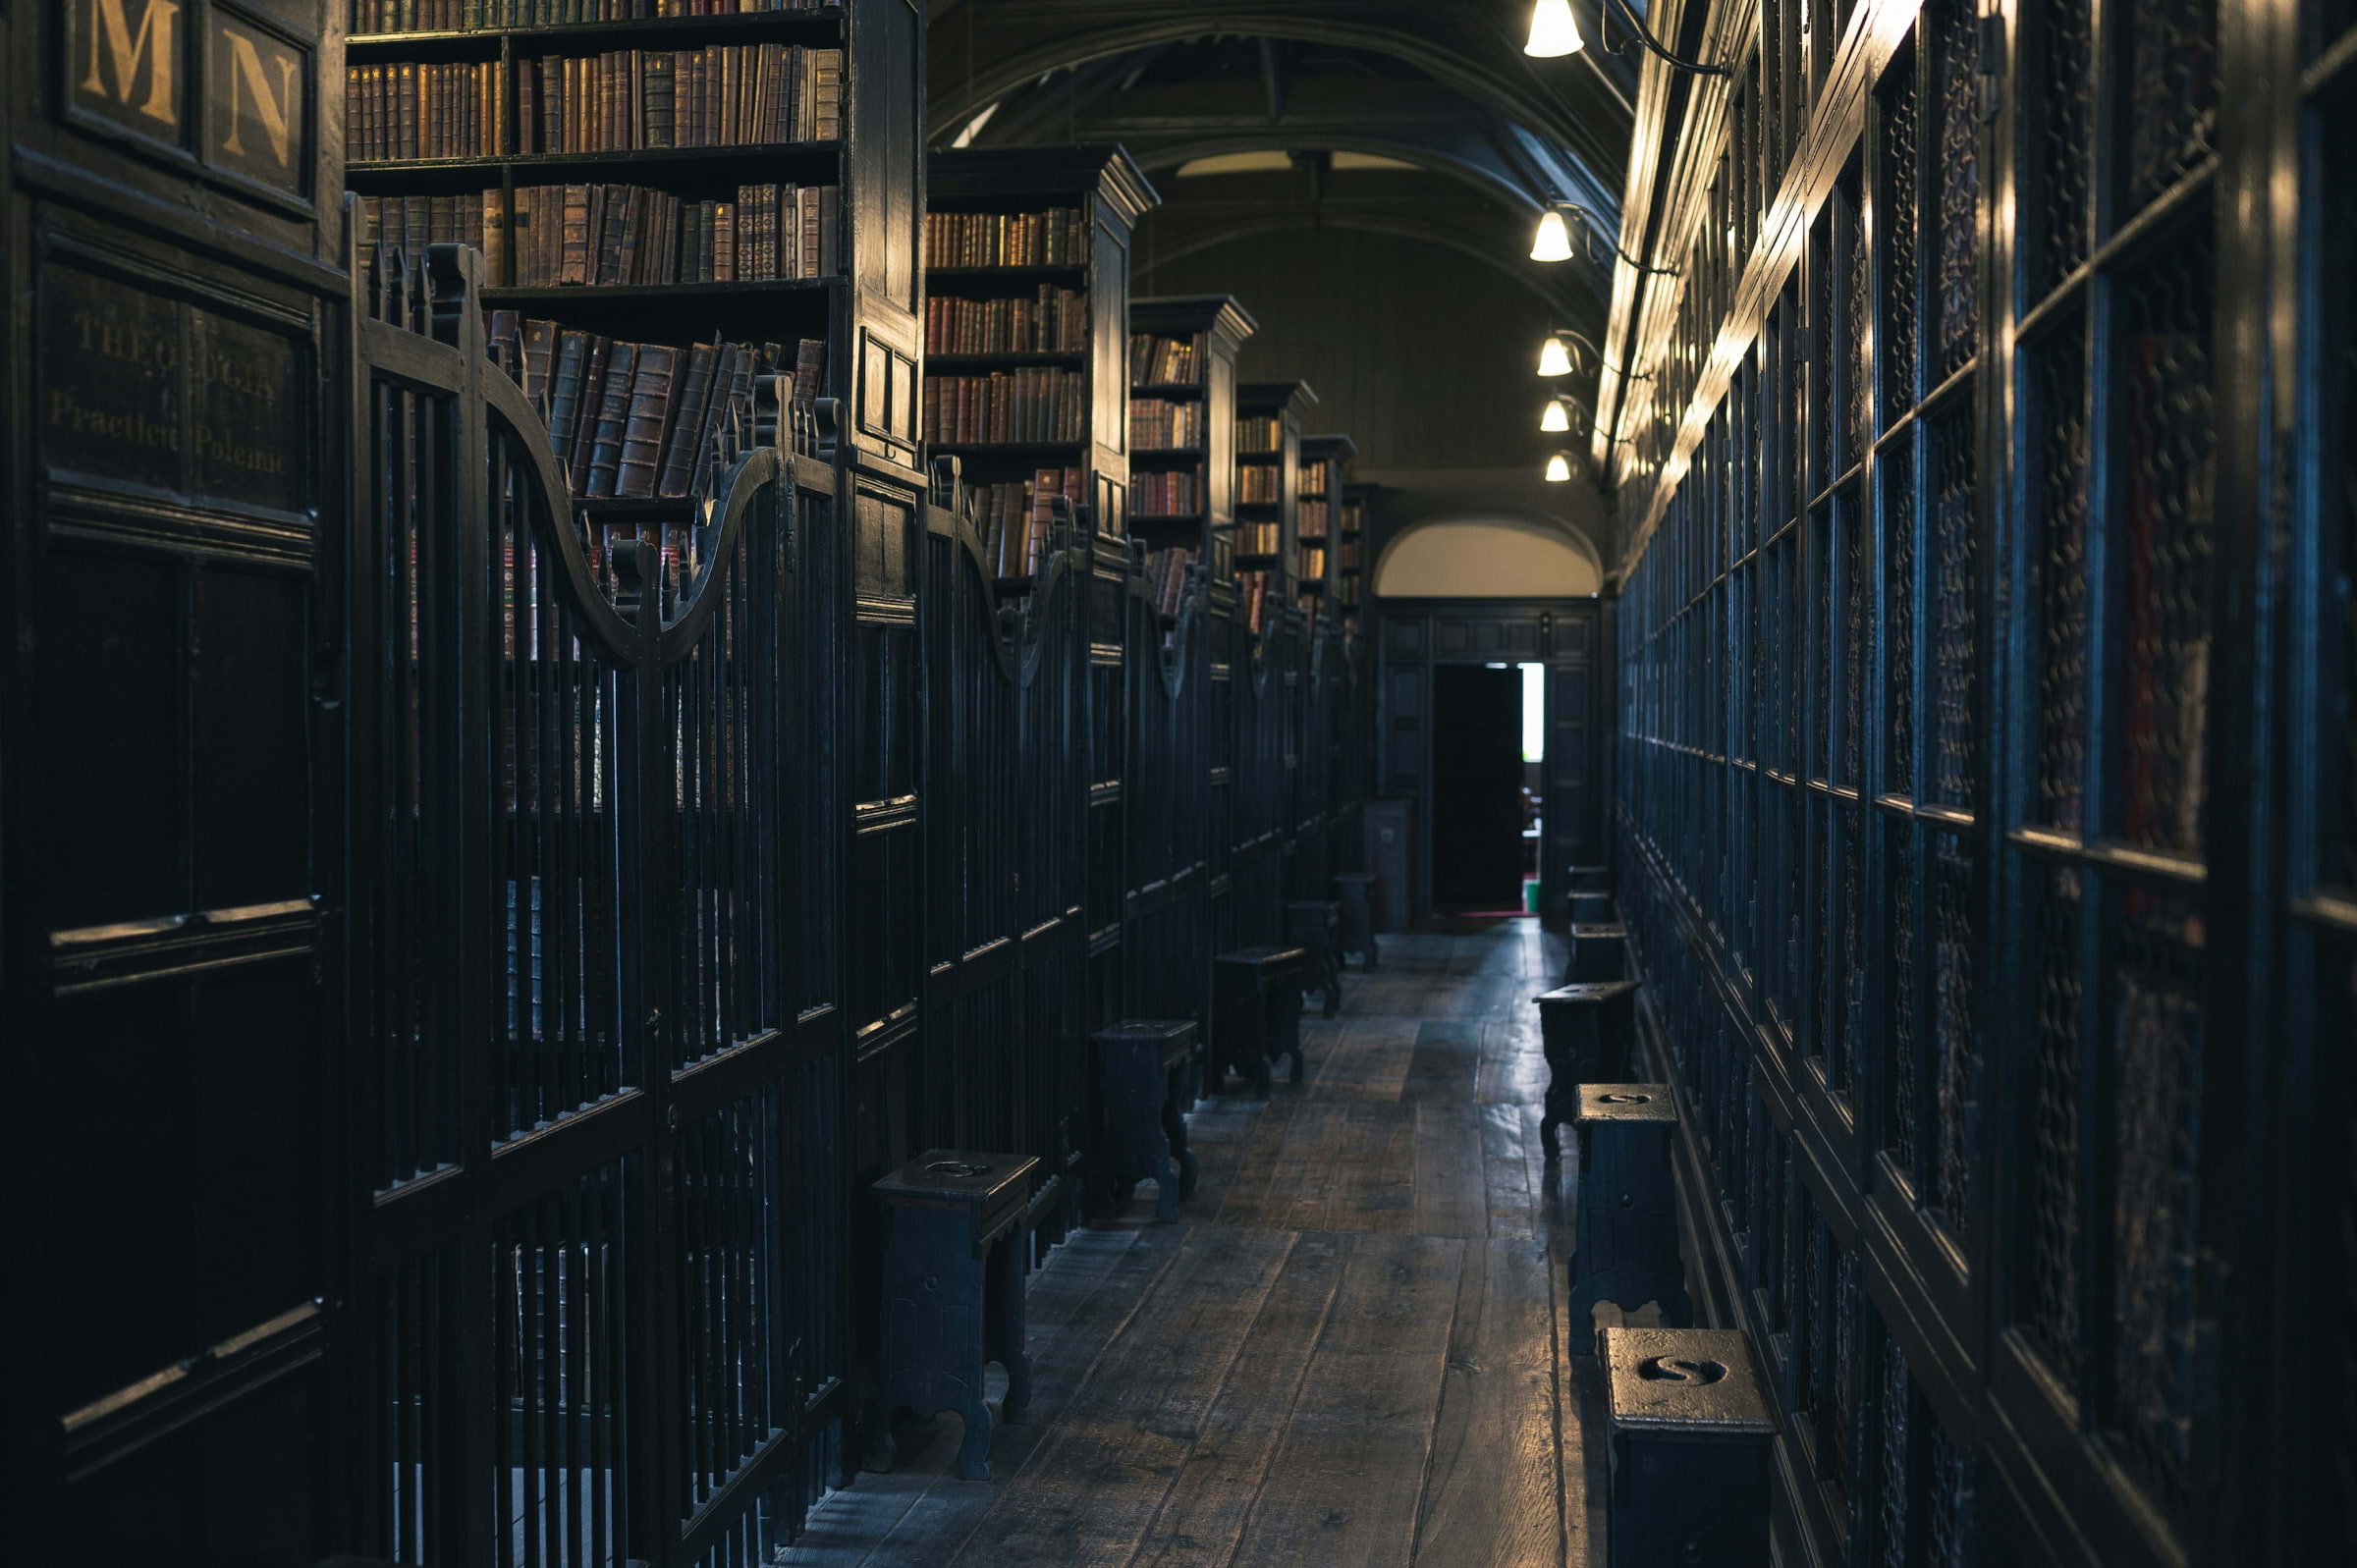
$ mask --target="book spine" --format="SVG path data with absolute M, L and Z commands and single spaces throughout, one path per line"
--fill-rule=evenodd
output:
M 592 497 L 614 497 L 632 398 L 632 384 L 638 346 L 618 341 L 611 346 L 592 441 L 585 494 Z
M 643 345 L 637 350 L 632 388 L 619 457 L 615 494 L 629 499 L 654 496 L 661 467 L 664 440 L 670 417 L 676 351 L 665 346 Z
M 685 380 L 680 392 L 678 416 L 672 423 L 663 461 L 658 493 L 666 497 L 686 497 L 695 469 L 695 444 L 702 432 L 709 405 L 718 352 L 715 345 L 699 344 L 690 349 Z

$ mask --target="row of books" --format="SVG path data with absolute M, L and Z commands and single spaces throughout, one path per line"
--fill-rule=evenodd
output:
M 1283 421 L 1279 415 L 1239 417 L 1236 423 L 1236 439 L 1239 452 L 1267 454 L 1281 451 L 1283 444 Z
M 1345 534 L 1339 547 L 1339 559 L 1341 570 L 1346 573 L 1356 572 L 1360 567 L 1360 546 L 1357 540 Z
M 1282 524 L 1275 522 L 1244 522 L 1236 526 L 1236 547 L 1239 554 L 1247 556 L 1276 556 L 1282 548 Z
M 1363 501 L 1356 499 L 1344 499 L 1342 514 L 1342 528 L 1345 536 L 1356 534 L 1362 530 L 1364 510 Z
M 1329 514 L 1328 503 L 1322 497 L 1313 499 L 1305 496 L 1297 502 L 1296 516 L 1296 534 L 1304 540 L 1314 538 L 1323 539 L 1328 532 Z
M 820 0 L 351 0 L 349 12 L 350 32 L 355 35 L 411 32 L 433 32 L 689 18 L 819 9 Z
M 621 50 L 590 57 L 552 57 L 517 62 L 520 151 L 527 154 L 761 145 L 839 139 L 844 87 L 843 50 L 763 43 L 677 50 Z
M 686 200 L 667 192 L 625 184 L 519 187 L 505 242 L 514 254 L 515 283 L 523 286 L 630 285 L 787 280 L 831 275 L 839 270 L 840 188 L 768 184 L 739 186 L 736 202 Z M 501 276 L 495 223 L 492 276 Z M 486 206 L 500 193 L 485 191 Z
M 1326 550 L 1324 544 L 1304 541 L 1300 548 L 1298 568 L 1300 580 L 1304 588 L 1313 583 L 1322 584 L 1327 572 Z
M 1273 504 L 1283 501 L 1281 465 L 1273 462 L 1242 463 L 1237 467 L 1238 502 L 1245 504 Z
M 1146 515 L 1178 515 L 1194 513 L 1202 504 L 1200 473 L 1191 471 L 1133 473 L 1130 485 L 1130 506 L 1134 513 Z
M 505 152 L 508 112 L 507 80 L 497 61 L 474 63 L 410 63 L 349 67 L 346 114 L 347 156 L 354 162 L 494 156 Z
M 1146 553 L 1142 568 L 1144 581 L 1159 613 L 1165 617 L 1175 618 L 1183 606 L 1187 572 L 1197 560 L 1197 551 L 1184 547 L 1171 547 Z
M 494 356 L 506 365 L 545 419 L 555 456 L 576 498 L 685 497 L 707 491 L 715 439 L 726 424 L 750 421 L 755 375 L 792 373 L 795 400 L 814 398 L 824 382 L 824 340 L 801 340 L 790 365 L 780 344 L 700 343 L 687 349 L 623 341 L 499 310 L 491 312 L 489 337 Z
M 1034 576 L 1044 568 L 1059 497 L 1078 505 L 1082 484 L 1079 468 L 1038 468 L 1030 478 L 968 488 L 975 501 L 975 520 L 987 563 L 996 577 L 1011 578 Z
M 974 299 L 936 297 L 926 300 L 925 347 L 930 353 L 969 354 L 1003 352 L 1077 352 L 1086 350 L 1088 334 L 1088 301 L 1085 293 L 1042 285 L 1032 297 Z
M 951 443 L 1000 443 L 1079 441 L 1086 406 L 1086 379 L 1080 372 L 1035 367 L 969 377 L 925 377 L 923 421 L 928 440 Z
M 1199 336 L 1178 337 L 1136 334 L 1129 338 L 1129 380 L 1136 385 L 1195 382 L 1199 376 Z
M 1326 461 L 1303 461 L 1299 476 L 1299 492 L 1302 497 L 1324 500 L 1327 496 L 1329 465 Z
M 359 254 L 369 257 L 380 244 L 401 248 L 414 258 L 432 243 L 463 243 L 485 251 L 487 235 L 496 227 L 496 201 L 499 191 L 451 195 L 360 196 L 357 205 Z
M 1129 439 L 1133 449 L 1198 448 L 1203 442 L 1203 405 L 1195 402 L 1177 402 L 1155 399 L 1133 399 L 1129 405 Z
M 1086 232 L 1078 208 L 1059 208 L 1020 214 L 928 212 L 924 232 L 924 264 L 928 267 L 1076 265 L 1086 261 Z

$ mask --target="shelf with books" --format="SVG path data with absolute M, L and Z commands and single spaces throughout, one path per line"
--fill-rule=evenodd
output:
M 1111 146 L 948 149 L 930 154 L 923 241 L 926 345 L 922 428 L 933 451 L 959 456 L 971 478 L 1020 483 L 1031 461 L 1072 467 L 1079 477 L 1069 499 L 1099 528 L 1118 534 L 1124 522 L 1098 476 L 1118 474 L 1125 436 L 1101 390 L 1116 381 L 1123 344 L 1106 340 L 1100 322 L 1122 319 L 1126 309 L 1128 248 L 1136 219 L 1158 199 L 1124 150 Z
M 518 184 L 580 180 L 659 180 L 678 194 L 737 185 L 756 176 L 791 177 L 798 184 L 831 184 L 837 179 L 843 145 L 836 140 L 551 153 L 489 153 L 428 158 L 377 158 L 356 160 L 347 165 L 350 188 L 364 194 L 415 188 L 458 189 L 462 177 L 478 183 L 486 173 L 508 172 Z
M 1279 585 L 1297 574 L 1301 424 L 1317 401 L 1317 393 L 1303 380 L 1243 383 L 1236 388 L 1235 437 L 1239 451 L 1236 472 L 1238 516 L 1249 518 L 1247 533 L 1266 532 L 1274 546 L 1272 580 Z M 1287 601 L 1280 595 L 1276 608 Z
M 552 23 L 510 22 L 483 26 L 403 29 L 387 25 L 403 10 L 429 12 L 429 5 L 404 5 L 402 0 L 356 0 L 351 7 L 352 30 L 345 41 L 348 59 L 436 47 L 450 52 L 437 58 L 493 58 L 504 48 L 518 54 L 567 51 L 602 45 L 624 49 L 658 40 L 662 46 L 780 40 L 811 44 L 831 42 L 840 33 L 845 14 L 844 6 L 789 6 L 706 16 L 649 16 L 621 20 Z M 500 6 L 497 0 L 469 0 L 469 9 L 490 13 L 522 13 L 524 5 Z
M 1345 434 L 1302 435 L 1299 444 L 1299 474 L 1296 528 L 1302 555 L 1297 593 L 1324 594 L 1340 553 L 1327 547 L 1341 532 L 1341 509 L 1335 504 L 1344 498 L 1347 468 L 1355 454 L 1355 442 Z
M 948 370 L 1035 367 L 1082 367 L 1085 356 L 1082 351 L 1018 351 L 972 353 L 952 353 L 928 351 L 927 366 Z
M 1186 551 L 1205 586 L 1233 579 L 1234 512 L 1233 411 L 1235 365 L 1241 343 L 1256 329 L 1252 318 L 1230 296 L 1216 295 L 1149 298 L 1132 302 L 1124 359 L 1129 385 L 1128 420 L 1131 530 L 1156 546 Z

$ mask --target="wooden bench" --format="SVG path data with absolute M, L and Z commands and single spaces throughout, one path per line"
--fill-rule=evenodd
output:
M 1584 1321 L 1598 1302 L 1611 1302 L 1629 1312 L 1658 1302 L 1665 1325 L 1682 1326 L 1691 1321 L 1691 1306 L 1683 1283 L 1672 1162 L 1679 1117 L 1667 1085 L 1589 1082 L 1577 1086 L 1579 1171 L 1573 1256 L 1569 1265 L 1569 1309 L 1575 1321 Z
M 964 1480 L 988 1480 L 992 1415 L 983 1398 L 986 1363 L 997 1360 L 1007 1372 L 1008 1387 L 997 1419 L 1019 1426 L 1031 1391 L 1024 1318 L 1025 1203 L 1037 1161 L 1033 1156 L 937 1149 L 927 1152 L 873 1184 L 884 1208 L 888 1234 L 883 1274 L 881 1388 L 871 1409 L 867 1468 L 889 1470 L 898 1457 L 890 1433 L 890 1417 L 902 1408 L 926 1416 L 954 1409 L 965 1422 L 958 1469 Z
M 1575 1120 L 1579 1087 L 1583 1082 L 1611 1080 L 1627 1076 L 1628 1044 L 1634 1034 L 1634 998 L 1640 984 L 1631 980 L 1566 985 L 1533 999 L 1540 1011 L 1543 1052 L 1550 1075 L 1542 1114 L 1541 1137 L 1544 1156 L 1550 1162 L 1560 1158 L 1558 1127 Z
M 1298 1086 L 1304 1077 L 1299 1026 L 1301 1007 L 1301 976 L 1309 955 L 1299 946 L 1258 946 L 1219 954 L 1213 961 L 1214 1027 L 1209 1077 L 1213 1092 L 1225 1090 L 1227 1068 L 1233 1067 L 1249 1078 L 1259 1098 L 1267 1099 L 1271 1088 L 1270 1060 L 1288 1052 L 1291 1058 L 1289 1081 Z
M 1332 900 L 1299 900 L 1286 904 L 1286 941 L 1301 947 L 1309 955 L 1304 977 L 1304 991 L 1314 987 L 1324 992 L 1323 1017 L 1331 1019 L 1338 1016 L 1341 997 L 1338 938 L 1340 903 Z
M 1178 1202 L 1193 1196 L 1199 1164 L 1188 1147 L 1183 1099 L 1198 1031 L 1193 1020 L 1125 1020 L 1091 1036 L 1095 1052 L 1099 1109 L 1101 1121 L 1100 1158 L 1115 1212 L 1126 1207 L 1139 1181 L 1157 1182 L 1156 1217 L 1166 1222 L 1178 1218 Z
M 1776 1427 L 1747 1335 L 1735 1330 L 1606 1327 L 1596 1341 L 1606 1379 L 1609 1455 L 1606 1563 L 1611 1567 L 1766 1568 L 1770 1561 L 1771 1477 Z
M 1372 921 L 1372 889 L 1377 879 L 1373 872 L 1339 873 L 1334 880 L 1341 910 L 1341 925 L 1337 943 L 1339 954 L 1360 954 L 1365 969 L 1374 970 L 1379 966 L 1379 951 Z
M 1625 925 L 1615 923 L 1572 924 L 1569 930 L 1570 962 L 1566 983 L 1584 983 L 1630 979 Z

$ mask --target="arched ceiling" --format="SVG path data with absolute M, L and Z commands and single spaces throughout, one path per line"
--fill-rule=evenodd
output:
M 1593 48 L 1566 59 L 1533 60 L 1519 50 L 1528 12 L 1523 0 L 1180 0 L 1146 5 L 1116 0 L 932 0 L 929 30 L 931 138 L 935 146 L 1118 142 L 1127 147 L 1164 198 L 1140 233 L 1138 292 L 1152 293 L 1155 265 L 1230 242 L 1288 229 L 1351 229 L 1393 235 L 1473 254 L 1546 303 L 1562 324 L 1601 338 L 1612 289 L 1607 240 L 1617 233 L 1636 74 L 1630 64 Z M 1563 200 L 1592 209 L 1601 229 L 1588 260 L 1550 265 L 1527 260 L 1530 226 L 1543 206 Z M 1288 166 L 1226 174 L 1180 173 L 1197 159 L 1269 151 L 1288 155 Z M 1335 161 L 1336 152 L 1367 154 L 1407 168 Z

